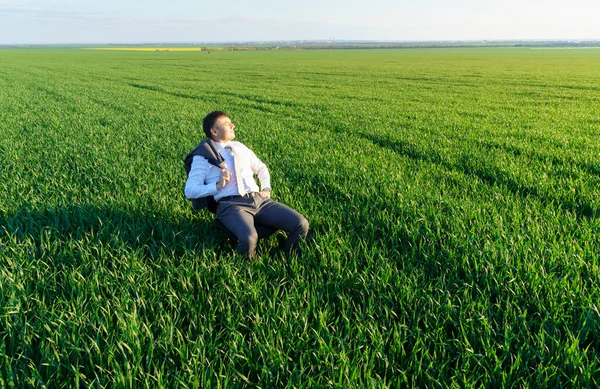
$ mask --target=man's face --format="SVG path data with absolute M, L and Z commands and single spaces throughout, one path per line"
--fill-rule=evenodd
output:
M 234 130 L 235 126 L 227 116 L 220 116 L 216 121 L 214 126 L 211 130 L 212 135 L 214 140 L 220 142 L 228 142 L 234 139 L 235 135 Z

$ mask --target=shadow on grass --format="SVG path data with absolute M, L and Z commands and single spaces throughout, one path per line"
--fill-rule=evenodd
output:
M 163 94 L 180 98 L 192 100 L 197 100 L 215 103 L 215 99 L 211 99 L 206 96 L 188 94 L 179 92 L 175 92 L 169 91 L 159 86 L 151 85 L 145 85 L 134 83 L 129 83 L 129 87 L 130 86 L 138 89 L 147 90 Z
M 261 96 L 255 96 L 247 94 L 230 92 L 226 91 L 223 91 L 218 94 L 241 99 L 242 100 L 258 104 L 265 104 L 277 107 L 283 106 L 287 107 L 296 108 L 304 108 L 303 104 L 298 103 L 290 101 L 283 101 L 265 98 Z
M 141 250 L 146 257 L 156 260 L 166 249 L 177 258 L 192 252 L 196 253 L 206 250 L 219 250 L 229 245 L 226 234 L 215 227 L 209 216 L 194 214 L 188 219 L 176 220 L 172 217 L 155 212 L 146 212 L 130 209 L 122 209 L 115 207 L 73 204 L 68 206 L 46 207 L 40 209 L 24 208 L 0 219 L 0 236 L 9 235 L 18 240 L 32 239 L 38 249 L 47 239 L 60 242 L 75 241 L 101 243 L 105 247 L 124 247 L 132 251 Z
M 187 255 L 200 256 L 205 251 L 213 252 L 218 258 L 222 255 L 233 256 L 236 242 L 235 237 L 225 229 L 214 222 L 214 216 L 207 211 L 193 212 L 190 217 L 178 220 L 172 215 L 164 215 L 154 211 L 146 212 L 130 209 L 121 209 L 116 207 L 73 204 L 69 206 L 46 207 L 39 209 L 24 208 L 10 215 L 0 215 L 0 238 L 7 235 L 18 241 L 33 240 L 34 245 L 41 251 L 41 247 L 50 242 L 80 242 L 118 250 L 124 249 L 128 252 L 142 251 L 143 257 L 156 262 L 164 261 L 164 254 L 168 252 L 168 258 L 178 259 Z M 266 239 L 276 232 L 268 227 L 258 227 L 260 240 L 258 249 L 259 254 L 266 253 L 274 257 L 280 249 L 282 237 L 278 235 L 266 244 Z
M 502 144 L 491 141 L 480 141 L 479 144 L 489 150 L 499 150 L 513 155 L 517 157 L 524 155 L 535 159 L 543 163 L 550 162 L 555 165 L 566 166 L 570 168 L 575 167 L 592 175 L 600 176 L 600 164 L 583 163 L 553 155 L 547 155 L 529 150 L 524 150 L 516 146 L 508 144 Z
M 361 134 L 362 137 L 381 147 L 389 149 L 399 154 L 415 160 L 437 164 L 450 171 L 458 171 L 466 175 L 474 177 L 491 186 L 496 185 L 504 188 L 516 195 L 525 198 L 529 197 L 538 199 L 543 205 L 554 204 L 558 204 L 563 211 L 574 213 L 578 218 L 595 219 L 597 215 L 597 210 L 589 203 L 583 199 L 568 199 L 561 196 L 547 196 L 534 187 L 529 186 L 516 180 L 498 168 L 494 166 L 485 165 L 474 159 L 467 156 L 463 156 L 459 163 L 452 163 L 444 159 L 437 153 L 430 150 L 429 153 L 424 153 L 411 143 L 402 140 L 390 139 L 369 134 Z

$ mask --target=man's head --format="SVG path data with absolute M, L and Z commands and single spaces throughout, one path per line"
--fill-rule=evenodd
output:
M 225 112 L 219 111 L 213 111 L 207 115 L 203 120 L 203 129 L 206 136 L 218 142 L 230 142 L 235 136 L 234 129 L 235 127 Z

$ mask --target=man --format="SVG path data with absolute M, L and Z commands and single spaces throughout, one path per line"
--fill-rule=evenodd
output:
M 271 199 L 270 174 L 265 164 L 259 160 L 251 150 L 240 142 L 233 141 L 235 126 L 223 111 L 212 111 L 203 120 L 203 129 L 206 136 L 214 141 L 217 149 L 226 164 L 220 167 L 209 163 L 207 159 L 198 155 L 194 155 L 185 188 L 185 195 L 189 200 L 213 195 L 217 202 L 216 217 L 219 222 L 235 235 L 238 240 L 236 250 L 251 259 L 254 255 L 258 239 L 257 227 L 285 231 L 288 235 L 284 247 L 286 255 L 301 255 L 299 240 L 306 237 L 309 226 L 308 222 L 302 215 L 285 205 Z M 253 175 L 257 175 L 261 186 L 260 190 Z

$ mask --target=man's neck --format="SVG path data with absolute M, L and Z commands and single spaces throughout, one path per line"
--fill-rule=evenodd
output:
M 230 142 L 231 141 L 221 139 L 217 139 L 211 138 L 214 142 L 220 144 L 224 146 L 228 145 Z

